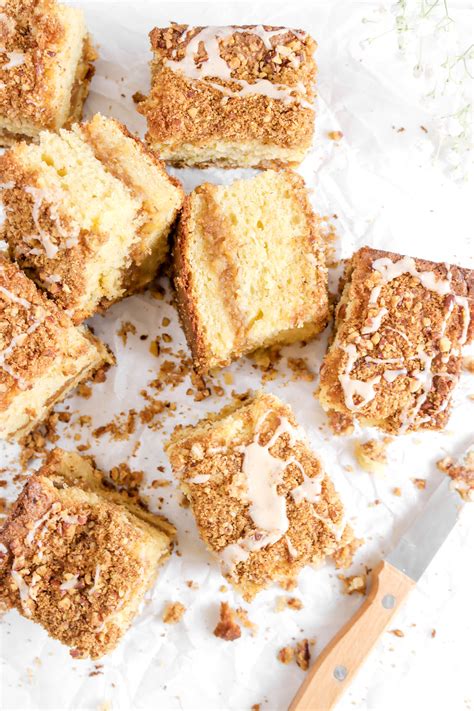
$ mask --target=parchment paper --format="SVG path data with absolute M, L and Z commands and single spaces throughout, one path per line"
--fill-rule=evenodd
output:
M 135 109 L 131 95 L 148 89 L 148 30 L 173 20 L 194 24 L 265 23 L 308 29 L 318 41 L 319 89 L 316 145 L 301 167 L 317 211 L 331 217 L 337 233 L 336 257 L 346 257 L 363 244 L 473 267 L 472 215 L 468 190 L 469 105 L 473 97 L 467 69 L 472 21 L 468 3 L 418 2 L 352 2 L 336 0 L 313 2 L 130 2 L 84 2 L 87 22 L 101 53 L 86 110 L 120 118 L 132 130 L 143 132 L 144 122 Z M 41 628 L 10 611 L 1 622 L 1 706 L 6 709 L 247 709 L 260 702 L 263 709 L 284 709 L 305 676 L 294 663 L 285 667 L 275 658 L 279 648 L 304 637 L 317 639 L 313 657 L 361 603 L 360 595 L 344 596 L 335 569 L 329 564 L 317 571 L 307 567 L 294 594 L 304 601 L 304 610 L 273 611 L 280 590 L 271 588 L 245 607 L 260 630 L 254 638 L 245 629 L 240 640 L 227 643 L 212 636 L 221 599 L 236 607 L 243 602 L 231 592 L 219 593 L 223 580 L 217 566 L 198 539 L 191 513 L 181 508 L 175 485 L 152 491 L 144 489 L 154 507 L 163 496 L 163 510 L 179 529 L 179 546 L 119 649 L 103 661 L 97 676 L 92 662 L 72 660 L 66 648 L 49 638 Z M 465 516 L 419 584 L 395 623 L 405 637 L 385 634 L 338 710 L 385 711 L 404 709 L 470 710 L 473 698 L 472 641 L 474 630 L 472 612 L 474 520 L 471 510 Z M 317 374 L 327 339 L 326 334 L 306 347 L 285 348 L 277 378 L 263 386 L 289 402 L 340 491 L 357 534 L 366 538 L 350 572 L 370 568 L 393 546 L 443 476 L 433 465 L 445 454 L 459 454 L 472 436 L 474 376 L 465 372 L 455 393 L 453 414 L 446 432 L 399 437 L 390 447 L 386 475 L 369 475 L 358 468 L 353 456 L 354 440 L 378 434 L 361 431 L 351 438 L 333 438 L 314 394 L 316 382 L 293 381 L 285 356 L 304 357 Z M 157 478 L 173 479 L 161 444 L 175 424 L 192 422 L 225 404 L 232 388 L 240 392 L 261 386 L 260 373 L 247 358 L 229 368 L 235 383 L 227 386 L 221 373 L 212 381 L 227 393 L 196 402 L 186 394 L 190 381 L 157 395 L 177 405 L 174 418 L 162 417 L 163 429 L 155 431 L 142 424 L 126 442 L 92 438 L 91 429 L 111 421 L 117 413 L 145 407 L 140 392 L 156 375 L 161 362 L 173 356 L 154 357 L 149 351 L 150 339 L 169 332 L 174 351 L 187 348 L 173 307 L 147 294 L 127 299 L 90 323 L 118 356 L 104 384 L 94 384 L 91 399 L 72 396 L 58 409 L 74 413 L 69 425 L 60 425 L 60 445 L 70 449 L 87 442 L 100 467 L 106 470 L 122 461 L 146 473 L 148 483 Z M 252 171 L 174 171 L 189 190 L 204 181 L 227 182 Z M 160 618 L 166 601 L 179 600 L 188 608 L 181 623 L 165 626 Z M 0 466 L 16 467 L 17 448 L 3 445 Z M 117 333 L 123 321 L 132 321 L 138 330 L 124 345 Z M 92 415 L 92 427 L 79 427 L 77 415 Z M 341 142 L 330 141 L 327 131 L 342 130 Z M 425 491 L 415 488 L 412 478 L 427 478 Z M 199 583 L 198 591 L 186 586 L 188 579 Z

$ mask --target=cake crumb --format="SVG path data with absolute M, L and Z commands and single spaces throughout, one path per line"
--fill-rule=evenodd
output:
M 405 636 L 404 632 L 402 630 L 398 629 L 392 629 L 394 630 L 390 630 L 390 633 L 397 637 L 401 638 Z
M 413 483 L 417 489 L 421 490 L 425 490 L 426 486 L 426 480 L 424 479 L 419 478 L 416 478 L 412 479 Z
M 367 585 L 367 576 L 364 574 L 356 574 L 358 575 L 348 576 L 339 575 L 338 578 L 343 582 L 344 588 L 344 594 L 351 595 L 357 593 L 362 595 L 366 595 Z
M 117 332 L 117 335 L 122 339 L 123 345 L 127 345 L 127 338 L 129 334 L 135 335 L 137 332 L 136 326 L 129 321 L 122 321 L 120 328 Z
M 213 634 L 217 637 L 227 641 L 233 641 L 241 637 L 241 629 L 235 618 L 235 611 L 229 606 L 227 602 L 220 602 L 220 618 L 218 623 L 214 630 Z
M 179 622 L 182 618 L 186 610 L 186 607 L 182 603 L 178 602 L 171 602 L 166 605 L 163 614 L 162 619 L 165 624 L 175 624 Z
M 400 497 L 402 493 L 402 491 L 400 487 L 394 487 L 392 491 L 392 493 L 396 496 Z
M 434 627 L 431 632 L 431 637 L 434 638 L 436 637 L 437 631 Z
M 294 658 L 294 651 L 291 646 L 287 646 L 282 648 L 278 652 L 277 657 L 279 661 L 283 664 L 289 664 Z
M 297 610 L 301 610 L 304 606 L 301 600 L 295 597 L 279 596 L 276 601 L 275 608 L 275 612 L 280 612 L 287 608 Z
M 452 485 L 458 492 L 465 501 L 474 501 L 474 449 L 470 449 L 464 457 L 463 461 L 459 462 L 455 462 L 451 457 L 445 457 L 437 462 L 438 469 L 449 476 L 452 481 Z
M 349 568 L 352 564 L 354 555 L 358 549 L 365 541 L 364 539 L 354 538 L 348 543 L 340 548 L 333 554 L 333 558 L 337 569 L 342 569 Z
M 311 657 L 310 648 L 310 640 L 306 639 L 306 638 L 296 643 L 295 648 L 295 660 L 298 666 L 304 671 L 308 670 Z
M 331 140 L 335 141 L 339 141 L 343 138 L 343 134 L 340 130 L 337 130 L 333 131 L 329 131 L 328 134 L 328 138 Z
M 315 379 L 315 374 L 310 368 L 305 358 L 292 358 L 288 357 L 287 362 L 289 369 L 293 371 L 292 381 L 296 381 L 300 380 L 310 382 Z
M 249 619 L 248 615 L 248 611 L 241 607 L 236 609 L 236 614 L 243 626 L 251 631 L 252 636 L 256 635 L 258 631 L 258 626 Z
M 386 450 L 389 438 L 385 438 L 381 441 L 372 439 L 365 442 L 356 442 L 355 447 L 355 453 L 357 461 L 360 467 L 369 473 L 378 474 L 383 473 L 384 470 L 387 463 L 387 455 Z
M 251 708 L 251 711 L 260 711 L 261 709 L 261 704 L 259 703 L 255 704 L 253 704 Z

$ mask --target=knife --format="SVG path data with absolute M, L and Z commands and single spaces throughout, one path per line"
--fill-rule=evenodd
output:
M 345 692 L 380 637 L 400 608 L 457 522 L 463 502 L 457 491 L 452 489 L 450 478 L 446 476 L 434 492 L 423 510 L 392 552 L 374 568 L 371 590 L 366 600 L 359 609 L 334 637 L 319 655 L 289 707 L 289 711 L 330 711 Z

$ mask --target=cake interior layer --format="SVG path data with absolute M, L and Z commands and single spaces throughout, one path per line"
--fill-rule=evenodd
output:
M 304 157 L 309 145 L 305 145 L 298 148 L 287 148 L 274 144 L 255 141 L 232 141 L 221 139 L 188 143 L 158 142 L 155 136 L 148 135 L 148 139 L 151 145 L 160 155 L 162 159 L 177 166 L 194 165 L 204 167 L 211 165 L 217 165 L 225 168 L 242 167 L 257 167 L 262 169 L 274 167 L 295 166 L 299 165 Z
M 62 342 L 62 349 L 63 355 L 59 355 L 54 361 L 47 373 L 32 384 L 31 388 L 20 391 L 1 415 L 0 422 L 0 437 L 7 439 L 19 439 L 32 430 L 38 423 L 42 422 L 50 410 L 68 394 L 74 388 L 93 374 L 101 365 L 111 362 L 111 357 L 106 348 L 85 329 L 72 327 L 64 331 Z
M 308 214 L 308 206 L 301 202 L 296 188 L 285 174 L 269 171 L 250 181 L 238 181 L 229 186 L 217 186 L 210 191 L 195 193 L 188 255 L 197 297 L 197 308 L 208 342 L 208 347 L 217 360 L 274 343 L 287 343 L 311 337 L 324 327 L 327 311 L 325 276 L 312 214 Z
M 90 121 L 79 129 L 83 138 L 89 143 L 97 159 L 103 164 L 107 171 L 125 184 L 136 198 L 141 200 L 146 219 L 140 231 L 140 241 L 137 245 L 134 257 L 135 268 L 130 276 L 135 288 L 147 283 L 154 275 L 158 265 L 164 261 L 168 250 L 168 234 L 182 202 L 182 193 L 181 188 L 172 183 L 162 167 L 143 149 L 142 145 L 131 136 L 126 136 L 116 122 L 97 115 Z

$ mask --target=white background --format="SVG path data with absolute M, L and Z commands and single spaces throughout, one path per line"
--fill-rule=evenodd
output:
M 463 2 L 424 2 L 355 2 L 339 0 L 261 3 L 83 2 L 89 27 L 101 53 L 86 110 L 120 117 L 132 130 L 143 131 L 144 122 L 136 112 L 130 95 L 148 90 L 148 31 L 172 20 L 194 24 L 265 23 L 306 29 L 318 40 L 319 92 L 315 147 L 300 169 L 311 189 L 314 207 L 323 215 L 337 215 L 333 222 L 338 235 L 337 254 L 344 257 L 365 244 L 432 259 L 447 260 L 474 268 L 472 232 L 472 193 L 468 193 L 469 149 L 468 121 L 472 90 L 465 64 L 472 39 L 472 13 Z M 260 629 L 254 638 L 245 629 L 240 640 L 230 643 L 213 637 L 220 599 L 242 604 L 233 593 L 220 594 L 221 578 L 216 564 L 198 540 L 190 512 L 182 509 L 173 486 L 158 491 L 165 498 L 163 509 L 178 526 L 181 557 L 174 555 L 123 643 L 103 663 L 102 674 L 90 678 L 92 662 L 71 660 L 67 648 L 48 638 L 43 630 L 11 611 L 0 623 L 0 701 L 3 709 L 97 709 L 104 703 L 115 709 L 248 709 L 257 702 L 265 709 L 285 709 L 305 675 L 295 664 L 284 666 L 276 660 L 277 649 L 302 637 L 317 637 L 316 654 L 362 602 L 360 596 L 345 597 L 333 566 L 303 571 L 296 595 L 304 601 L 304 611 L 273 612 L 278 589 L 263 592 L 247 610 Z M 386 633 L 337 710 L 415 711 L 461 711 L 472 708 L 474 693 L 472 608 L 474 523 L 472 510 L 465 510 L 461 522 L 420 582 L 393 626 L 404 631 L 403 639 Z M 395 543 L 442 477 L 433 464 L 447 453 L 459 455 L 473 434 L 474 376 L 464 373 L 455 395 L 454 410 L 446 432 L 401 437 L 390 446 L 386 475 L 373 476 L 359 470 L 353 458 L 354 440 L 374 433 L 358 433 L 352 438 L 332 438 L 313 393 L 317 382 L 292 382 L 283 357 L 279 378 L 263 386 L 289 402 L 339 489 L 356 532 L 367 539 L 350 572 L 360 572 L 376 563 Z M 177 403 L 176 418 L 163 420 L 164 428 L 155 432 L 140 424 L 130 441 L 95 440 L 77 424 L 77 413 L 94 415 L 94 427 L 109 422 L 116 413 L 145 406 L 139 392 L 156 374 L 158 362 L 138 336 L 144 332 L 152 338 L 165 331 L 173 335 L 173 348 L 186 347 L 172 306 L 144 295 L 128 299 L 91 323 L 113 349 L 119 362 L 102 385 L 94 385 L 92 399 L 70 398 L 61 408 L 75 413 L 59 444 L 72 450 L 78 432 L 104 470 L 122 461 L 147 472 L 147 481 L 171 476 L 162 447 L 163 439 L 178 422 L 192 422 L 225 402 L 215 395 L 199 404 L 185 394 L 190 381 L 157 396 Z M 227 387 L 219 374 L 214 383 L 237 391 L 260 387 L 260 377 L 248 358 L 230 368 L 236 383 Z M 188 190 L 205 180 L 228 181 L 243 171 L 187 171 L 176 171 Z M 284 352 L 308 358 L 308 364 L 317 372 L 325 346 L 326 335 L 305 348 L 296 346 Z M 160 621 L 164 603 L 179 599 L 188 608 L 181 624 L 167 627 Z M 125 346 L 116 333 L 123 319 L 133 321 L 138 329 Z M 3 446 L 3 463 L 15 470 L 16 448 Z M 337 144 L 327 138 L 327 131 L 341 130 L 345 137 Z M 417 490 L 410 479 L 427 478 L 426 491 Z M 199 583 L 199 591 L 190 590 L 183 581 L 191 579 Z M 171 326 L 161 327 L 162 317 L 171 317 Z M 393 487 L 402 488 L 402 497 L 393 496 Z M 167 467 L 164 475 L 155 470 L 160 465 Z M 142 444 L 132 457 L 135 441 Z

